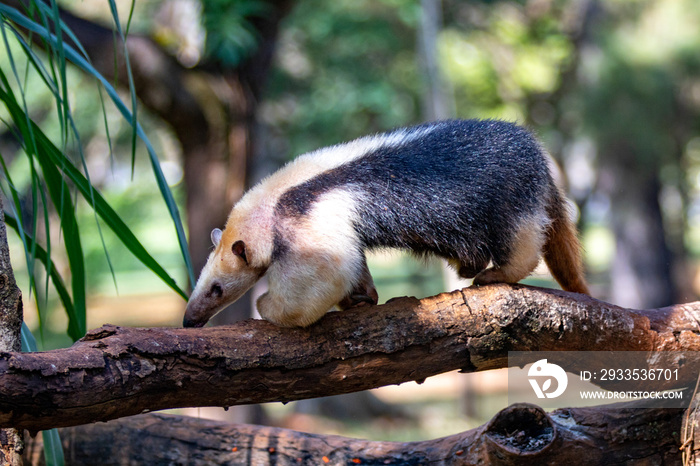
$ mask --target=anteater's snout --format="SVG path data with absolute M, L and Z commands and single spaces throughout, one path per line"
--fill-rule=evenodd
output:
M 206 321 L 200 321 L 195 319 L 191 319 L 186 316 L 183 320 L 183 327 L 188 328 L 199 328 L 203 327 L 206 323 Z

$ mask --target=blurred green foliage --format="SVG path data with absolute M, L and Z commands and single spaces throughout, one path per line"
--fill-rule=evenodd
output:
M 278 45 L 277 66 L 270 77 L 265 101 L 262 105 L 260 117 L 274 132 L 283 136 L 288 154 L 297 154 L 373 132 L 415 122 L 419 113 L 421 78 L 417 69 L 415 51 L 419 6 L 417 2 L 396 0 L 368 0 L 328 2 L 310 0 L 299 2 L 284 21 Z
M 234 67 L 239 65 L 254 52 L 259 41 L 259 34 L 252 23 L 255 19 L 271 13 L 273 8 L 267 1 L 259 0 L 204 0 L 202 4 L 202 26 L 207 33 L 205 49 L 205 54 L 209 60 L 219 63 L 225 67 Z

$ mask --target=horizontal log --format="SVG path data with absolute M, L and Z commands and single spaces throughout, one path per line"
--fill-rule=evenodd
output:
M 544 350 L 700 350 L 700 303 L 643 311 L 626 310 L 582 295 L 518 285 L 493 285 L 480 288 L 469 288 L 424 299 L 400 298 L 380 306 L 358 308 L 329 314 L 309 328 L 283 329 L 261 320 L 248 320 L 232 326 L 197 329 L 165 328 L 126 328 L 107 325 L 95 330 L 69 348 L 39 353 L 0 353 L 0 427 L 11 426 L 37 431 L 55 427 L 83 424 L 169 408 L 231 405 L 294 400 L 340 394 L 426 378 L 458 368 L 468 372 L 506 367 L 508 351 Z
M 185 417 L 156 414 L 141 415 L 109 422 L 62 429 L 60 433 L 68 465 L 106 465 L 141 464 L 158 465 L 185 464 L 254 464 L 259 466 L 274 465 L 343 465 L 362 464 L 385 465 L 459 465 L 470 464 L 493 465 L 592 464 L 650 464 L 681 465 L 679 432 L 683 410 L 677 409 L 661 409 L 647 410 L 613 407 L 561 409 L 549 414 L 534 405 L 517 404 L 504 409 L 485 425 L 462 433 L 439 439 L 415 442 L 392 442 L 355 439 L 338 436 L 303 433 L 281 428 L 246 425 L 229 425 L 219 422 Z M 35 442 L 29 443 L 26 454 L 27 464 L 38 464 L 41 460 L 41 446 Z

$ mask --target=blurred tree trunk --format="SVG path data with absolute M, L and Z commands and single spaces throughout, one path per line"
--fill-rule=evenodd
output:
M 0 196 L 0 351 L 7 352 L 11 351 L 16 352 L 21 350 L 21 339 L 20 335 L 23 316 L 21 293 L 16 284 L 10 261 L 9 247 L 7 241 L 6 227 L 4 219 L 2 198 Z M 9 428 L 0 429 L 0 464 L 5 465 L 22 466 L 23 437 L 22 432 L 17 429 Z
M 633 148 L 621 143 L 612 147 L 603 148 L 599 154 L 600 188 L 609 198 L 611 226 L 615 237 L 615 251 L 610 274 L 610 301 L 631 308 L 662 307 L 674 302 L 677 292 L 673 277 L 674 256 L 668 246 L 660 203 L 661 187 L 657 167 L 640 165 Z
M 441 119 L 454 118 L 456 111 L 453 91 L 449 83 L 442 74 L 438 62 L 438 55 L 437 44 L 439 35 L 443 28 L 443 18 L 441 0 L 421 0 L 421 13 L 417 47 L 419 62 L 422 68 L 427 89 L 424 95 L 422 115 L 426 121 Z
M 677 225 L 672 212 L 664 212 L 661 205 L 662 192 L 667 187 L 682 191 L 682 186 L 668 176 L 661 177 L 665 168 L 679 169 L 679 141 L 672 136 L 690 125 L 677 110 L 679 96 L 673 73 L 657 65 L 639 63 L 626 56 L 620 56 L 615 48 L 600 40 L 596 45 L 591 45 L 581 64 L 583 69 L 591 69 L 602 61 L 597 69 L 580 78 L 581 89 L 579 98 L 582 102 L 585 130 L 595 143 L 598 180 L 595 190 L 609 201 L 609 210 L 605 215 L 615 238 L 615 251 L 611 262 L 609 300 L 621 306 L 639 308 L 668 306 L 681 298 L 681 284 L 673 274 L 678 268 L 679 258 L 686 255 L 682 234 L 673 234 L 673 230 L 682 231 L 683 225 Z M 599 20 L 600 29 L 609 27 L 608 21 Z M 627 17 L 613 21 L 634 21 Z M 611 35 L 615 33 L 603 30 L 602 34 Z M 608 14 L 604 20 L 613 19 Z

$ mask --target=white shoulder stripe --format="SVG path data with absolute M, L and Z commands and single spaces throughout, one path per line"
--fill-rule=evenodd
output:
M 363 137 L 352 141 L 324 148 L 299 156 L 298 159 L 313 159 L 321 167 L 325 170 L 331 169 L 357 159 L 367 154 L 384 147 L 398 146 L 405 143 L 418 139 L 428 134 L 437 128 L 441 123 L 437 123 L 420 129 L 412 128 L 399 129 L 391 132 Z

